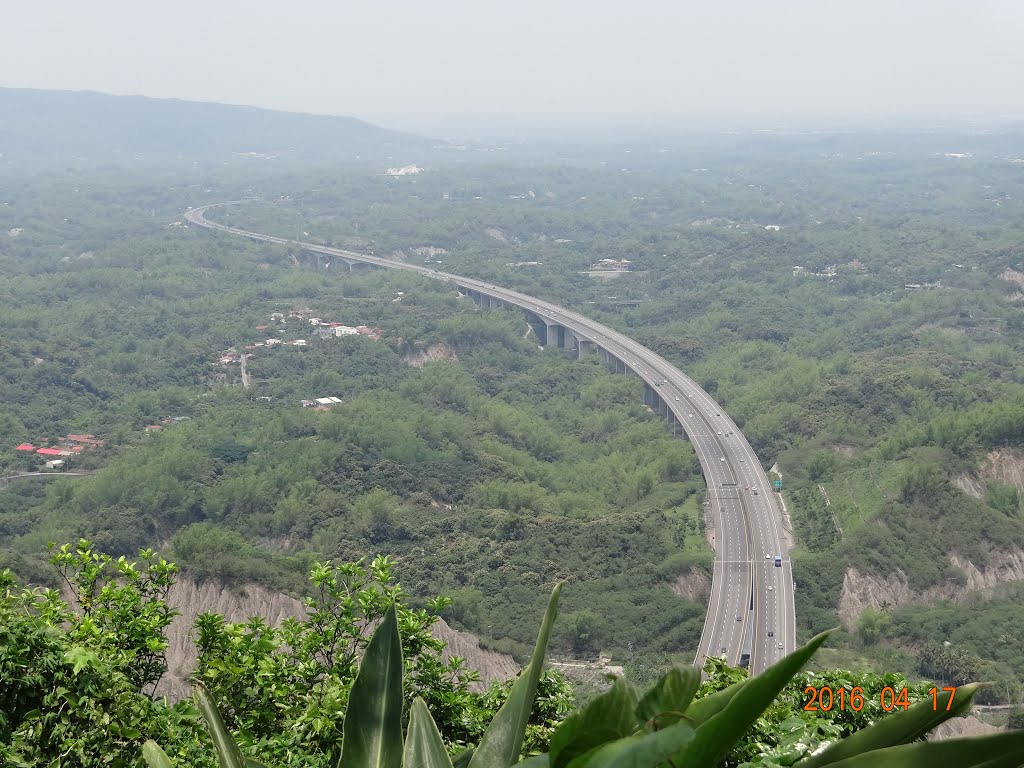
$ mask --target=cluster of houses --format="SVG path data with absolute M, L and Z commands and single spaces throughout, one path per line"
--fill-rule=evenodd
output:
M 312 335 L 319 338 L 336 338 L 348 336 L 364 336 L 379 342 L 382 333 L 382 329 L 363 325 L 349 326 L 339 322 L 326 321 L 321 318 L 312 316 L 309 310 L 305 306 L 299 305 L 289 313 L 287 319 L 284 313 L 275 312 L 270 315 L 271 322 L 285 324 L 290 319 L 297 319 L 310 325 Z M 259 349 L 280 346 L 307 347 L 309 342 L 305 339 L 286 340 L 272 336 L 245 346 L 245 350 L 253 352 Z M 220 364 L 225 365 L 241 362 L 241 356 L 237 349 L 231 348 L 224 352 L 218 360 Z M 270 329 L 270 325 L 259 325 L 254 328 L 258 331 L 265 332 Z
M 98 447 L 105 445 L 105 441 L 90 434 L 69 434 L 54 441 L 56 445 L 39 447 L 27 442 L 16 446 L 15 450 L 24 454 L 34 453 L 46 458 L 47 460 L 45 465 L 47 469 L 62 469 L 66 462 L 67 458 Z M 43 440 L 39 442 L 51 442 L 48 440 Z
M 274 312 L 270 314 L 270 321 L 276 325 L 286 325 L 290 319 L 309 325 L 311 335 L 320 339 L 353 336 L 364 336 L 376 341 L 380 340 L 382 333 L 380 328 L 361 325 L 352 327 L 339 322 L 327 321 L 313 315 L 312 311 L 305 304 L 299 303 L 294 306 L 287 316 L 282 312 Z M 233 346 L 220 355 L 217 361 L 220 365 L 242 364 L 243 380 L 245 376 L 245 360 L 258 350 L 278 346 L 308 347 L 309 342 L 303 338 L 288 340 L 269 335 L 265 340 L 252 343 L 245 346 L 242 352 Z M 254 328 L 261 332 L 273 332 L 270 325 L 259 325 Z M 283 329 L 278 328 L 278 332 L 282 333 Z
M 343 401 L 340 398 L 333 396 L 316 398 L 313 400 L 301 400 L 301 404 L 303 408 L 313 408 L 316 410 L 328 410 L 333 406 L 341 403 Z
M 352 327 L 339 322 L 325 321 L 318 317 L 311 317 L 307 320 L 313 328 L 313 333 L 321 338 L 327 338 L 359 335 L 366 336 L 376 341 L 381 338 L 381 328 L 373 328 L 363 325 Z
M 593 263 L 590 268 L 593 271 L 630 271 L 632 268 L 632 261 L 625 259 L 615 259 L 605 258 Z

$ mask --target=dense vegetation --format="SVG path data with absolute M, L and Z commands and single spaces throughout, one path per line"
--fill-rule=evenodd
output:
M 178 568 L 147 549 L 134 561 L 102 554 L 85 541 L 55 549 L 49 558 L 72 600 L 66 601 L 57 590 L 22 589 L 9 571 L 0 572 L 0 673 L 6 681 L 0 701 L 0 755 L 5 765 L 139 766 L 143 753 L 149 766 L 242 766 L 242 754 L 275 765 L 398 765 L 403 726 L 407 726 L 406 763 L 450 767 L 449 752 L 459 765 L 509 765 L 530 754 L 532 764 L 603 765 L 608 752 L 637 752 L 633 763 L 654 766 L 675 753 L 684 765 L 814 765 L 912 742 L 944 720 L 968 710 L 976 686 L 944 691 L 908 686 L 906 678 L 831 671 L 815 675 L 798 672 L 825 639 L 824 634 L 754 679 L 711 658 L 705 666 L 706 680 L 691 666 L 670 668 L 647 693 L 620 677 L 609 691 L 569 717 L 570 692 L 560 675 L 542 671 L 562 583 L 555 586 L 531 661 L 517 681 L 482 694 L 467 690 L 474 677 L 459 658 L 443 658 L 443 646 L 429 631 L 446 599 L 432 600 L 428 609 L 412 610 L 402 589 L 393 582 L 389 558 L 343 564 L 314 564 L 305 615 L 272 629 L 259 616 L 235 625 L 216 614 L 199 615 L 194 629 L 199 652 L 195 694 L 207 731 L 190 702 L 167 703 L 150 695 L 165 671 L 166 629 L 174 613 L 165 600 Z M 1022 749 L 1019 734 L 953 744 L 907 747 L 913 754 L 961 755 L 958 765 L 980 764 L 996 753 L 1008 760 Z M 408 761 L 424 717 L 429 719 L 430 760 Z M 843 692 L 843 704 L 810 697 L 807 686 Z M 883 765 L 890 752 L 877 752 L 871 765 Z M 394 755 L 370 761 L 368 752 Z
M 807 632 L 835 625 L 844 578 L 876 580 L 876 628 L 849 634 L 847 644 L 910 672 L 933 674 L 928 645 L 957 642 L 959 657 L 1019 692 L 1020 663 L 942 619 L 943 611 L 962 614 L 962 607 L 896 607 L 908 595 L 942 594 L 964 605 L 965 565 L 998 574 L 1024 550 L 1019 471 L 1024 424 L 1021 226 L 1024 221 L 1019 163 L 976 147 L 978 158 L 937 157 L 885 139 L 898 154 L 867 150 L 862 137 L 821 158 L 796 157 L 781 167 L 762 156 L 745 163 L 717 155 L 697 171 L 668 155 L 654 168 L 646 157 L 606 152 L 608 166 L 627 165 L 629 172 L 506 167 L 497 182 L 493 169 L 445 171 L 417 179 L 415 188 L 403 180 L 361 185 L 367 205 L 336 205 L 355 196 L 349 182 L 221 213 L 235 224 L 288 234 L 295 218 L 321 241 L 418 258 L 409 246 L 429 245 L 449 251 L 436 259 L 449 271 L 474 274 L 573 306 L 634 335 L 693 375 L 731 412 L 764 462 L 781 471 L 799 547 L 795 555 L 799 620 Z M 1005 600 L 970 602 L 1000 627 L 999 636 L 1019 646 L 1019 611 Z M 630 258 L 633 271 L 602 281 L 580 273 L 601 257 Z M 904 633 L 906 612 L 926 614 L 935 634 Z
M 103 554 L 84 541 L 57 549 L 50 558 L 73 600 L 68 604 L 58 590 L 22 589 L 9 571 L 0 572 L 0 673 L 6 682 L 0 700 L 0 757 L 4 765 L 139 766 L 141 742 L 152 738 L 173 748 L 182 765 L 208 766 L 209 741 L 188 701 L 171 704 L 152 695 L 165 670 L 166 628 L 176 612 L 165 601 L 178 567 L 146 549 L 136 562 Z M 401 627 L 408 703 L 417 697 L 428 703 L 450 749 L 476 742 L 510 690 L 495 683 L 487 693 L 471 693 L 468 685 L 479 678 L 458 657 L 442 658 L 443 644 L 429 632 L 446 600 L 434 599 L 425 610 L 408 608 L 405 592 L 393 581 L 391 561 L 381 556 L 369 563 L 315 564 L 311 571 L 305 617 L 289 619 L 277 630 L 255 615 L 245 624 L 232 624 L 216 613 L 199 615 L 194 631 L 200 658 L 195 676 L 249 752 L 285 765 L 327 765 L 335 742 L 339 741 L 352 684 L 372 626 L 391 610 Z M 542 676 L 525 749 L 536 750 L 545 745 L 551 728 L 569 706 L 572 691 L 556 672 Z
M 730 410 L 767 466 L 778 464 L 797 538 L 798 617 L 806 634 L 833 625 L 850 569 L 928 601 L 880 601 L 836 639 L 852 654 L 904 672 L 954 680 L 974 672 L 1002 681 L 989 697 L 1019 697 L 1021 617 L 1015 590 L 965 597 L 965 566 L 995 569 L 1024 544 L 1018 485 L 1012 470 L 1024 423 L 1020 293 L 1024 184 L 998 138 L 932 137 L 919 145 L 897 137 L 874 136 L 713 146 L 699 152 L 613 148 L 532 164 L 438 163 L 418 176 L 391 178 L 358 166 L 312 171 L 283 167 L 161 168 L 140 176 L 109 168 L 3 179 L 0 212 L 0 436 L 0 468 L 9 473 L 39 467 L 39 457 L 12 450 L 21 441 L 48 446 L 64 433 L 95 433 L 107 445 L 72 458 L 72 469 L 99 470 L 93 478 L 15 481 L 0 488 L 0 557 L 27 581 L 53 583 L 38 555 L 47 541 L 87 536 L 115 555 L 162 544 L 192 576 L 298 591 L 312 562 L 394 552 L 401 580 L 415 595 L 451 594 L 445 617 L 484 636 L 493 647 L 523 653 L 543 583 L 572 580 L 553 648 L 587 657 L 606 650 L 649 676 L 665 658 L 689 661 L 703 616 L 700 582 L 710 558 L 701 536 L 702 482 L 691 450 L 668 437 L 628 379 L 539 350 L 520 316 L 504 311 L 483 313 L 438 285 L 396 273 L 351 274 L 289 250 L 176 226 L 186 206 L 256 194 L 266 200 L 220 213 L 239 226 L 421 260 L 561 301 L 634 335 L 691 373 Z M 238 365 L 216 359 L 275 333 L 270 315 L 300 303 L 324 318 L 382 328 L 382 338 L 311 339 L 307 347 L 260 348 L 248 362 L 253 388 L 240 387 Z M 605 281 L 580 273 L 602 257 L 631 259 L 633 270 Z M 344 401 L 327 413 L 300 407 L 299 400 L 332 395 Z M 945 158 L 937 144 L 955 141 L 972 144 L 973 158 Z M 307 338 L 310 331 L 291 319 L 280 337 Z M 436 343 L 436 362 L 409 366 Z M 980 625 L 962 620 L 966 602 Z
M 99 469 L 93 479 L 14 483 L 0 494 L 5 556 L 29 578 L 47 579 L 35 558 L 47 541 L 86 536 L 117 555 L 169 540 L 176 558 L 193 577 L 239 583 L 255 580 L 277 589 L 295 590 L 314 557 L 351 559 L 385 549 L 398 556 L 403 580 L 417 594 L 445 591 L 455 599 L 445 616 L 494 638 L 499 647 L 517 652 L 530 642 L 529 620 L 539 607 L 539 584 L 566 577 L 580 584 L 568 600 L 556 647 L 584 654 L 636 647 L 650 660 L 693 651 L 703 617 L 703 604 L 675 597 L 670 588 L 675 578 L 708 568 L 699 513 L 702 485 L 692 449 L 668 435 L 642 402 L 635 382 L 540 351 L 514 313 L 483 313 L 451 291 L 404 274 L 326 275 L 297 268 L 277 249 L 216 242 L 178 227 L 140 225 L 127 244 L 43 269 L 47 248 L 33 244 L 9 257 L 20 272 L 9 281 L 2 311 L 13 330 L 2 380 L 9 443 L 1 459 L 10 471 L 38 466 L 38 458 L 11 450 L 19 442 L 68 432 L 98 434 L 108 445 L 72 458 L 72 469 Z M 309 339 L 309 347 L 260 348 L 247 362 L 255 387 L 238 388 L 238 366 L 216 363 L 223 350 L 264 339 L 279 327 L 285 340 L 309 336 L 310 325 L 295 319 L 260 332 L 273 311 L 288 311 L 301 302 L 326 318 L 380 327 L 383 338 Z M 433 361 L 418 370 L 407 363 L 435 343 L 458 361 Z M 344 400 L 329 413 L 302 407 L 300 400 L 331 395 Z M 61 306 L 60 313 L 39 312 L 40 296 Z M 660 622 L 643 626 L 639 619 L 655 609 Z

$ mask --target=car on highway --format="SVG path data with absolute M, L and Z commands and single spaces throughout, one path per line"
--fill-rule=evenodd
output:
M 724 462 L 725 461 L 725 457 L 720 457 L 720 461 Z
M 770 553 L 766 553 L 765 555 L 765 559 L 768 560 L 769 560 L 773 557 L 772 556 Z
M 777 644 L 777 648 L 781 650 L 782 649 L 784 649 L 784 645 L 781 641 Z
M 680 397 L 676 396 L 675 399 L 675 401 L 680 401 Z
M 769 637 L 773 637 L 774 636 L 774 632 L 770 630 L 767 633 L 768 638 Z
M 740 462 L 744 462 L 745 461 L 744 457 L 740 456 L 739 459 Z
M 718 431 L 717 433 L 720 437 L 723 434 L 722 431 Z
M 774 587 L 772 585 L 768 585 L 767 588 L 768 591 L 773 591 Z

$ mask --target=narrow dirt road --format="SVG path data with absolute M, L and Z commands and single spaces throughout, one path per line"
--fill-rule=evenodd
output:
M 247 355 L 243 353 L 240 356 L 240 368 L 242 384 L 244 388 L 249 388 L 251 385 L 251 378 L 246 369 L 246 361 Z

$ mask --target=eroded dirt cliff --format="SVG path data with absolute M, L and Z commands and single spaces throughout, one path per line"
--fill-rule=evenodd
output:
M 176 700 L 189 694 L 188 677 L 196 664 L 197 652 L 191 634 L 196 617 L 203 613 L 215 612 L 225 616 L 230 622 L 243 622 L 257 615 L 275 626 L 288 617 L 301 617 L 304 610 L 302 604 L 293 598 L 253 585 L 240 589 L 230 590 L 211 583 L 199 584 L 184 576 L 172 589 L 168 601 L 181 614 L 174 619 L 168 631 L 169 647 L 167 652 L 168 672 L 162 680 L 157 693 Z M 441 620 L 434 627 L 434 634 L 448 644 L 446 655 L 456 655 L 466 659 L 468 667 L 480 671 L 481 683 L 476 687 L 485 687 L 492 681 L 509 679 L 518 673 L 520 669 L 512 657 L 483 649 L 474 635 L 454 629 Z
M 422 368 L 425 364 L 439 360 L 452 361 L 458 360 L 455 350 L 448 345 L 440 342 L 427 345 L 417 342 L 415 348 L 402 356 L 402 362 L 416 368 Z
M 678 577 L 671 585 L 672 592 L 677 595 L 693 601 L 706 602 L 710 591 L 710 579 L 707 573 L 698 569 L 691 569 Z
M 860 573 L 856 568 L 847 569 L 839 602 L 839 616 L 848 629 L 854 629 L 857 618 L 865 608 L 888 609 L 910 602 L 933 602 L 937 600 L 947 600 L 956 603 L 972 593 L 988 589 L 1005 582 L 1024 580 L 1024 550 L 1015 549 L 1002 552 L 990 553 L 987 566 L 979 567 L 969 560 L 954 553 L 949 555 L 950 562 L 966 575 L 966 583 L 935 586 L 923 591 L 916 592 L 909 587 L 905 573 L 899 569 L 886 575 Z

